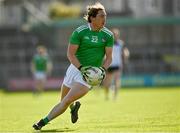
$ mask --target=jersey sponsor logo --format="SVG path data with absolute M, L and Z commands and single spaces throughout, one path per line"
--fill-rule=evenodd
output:
M 84 39 L 89 40 L 90 38 L 88 36 L 84 36 Z
M 92 42 L 97 43 L 98 41 L 98 36 L 92 36 L 91 41 Z

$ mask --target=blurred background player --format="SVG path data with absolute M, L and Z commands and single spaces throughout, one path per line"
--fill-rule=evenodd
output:
M 35 91 L 33 92 L 38 93 L 39 93 L 43 91 L 44 89 L 47 76 L 50 75 L 50 74 L 52 70 L 52 63 L 47 52 L 47 51 L 46 47 L 42 46 L 38 46 L 37 48 L 37 52 L 34 56 L 31 63 L 31 69 L 35 82 Z
M 104 79 L 103 86 L 105 90 L 105 99 L 108 100 L 109 98 L 109 91 L 111 87 L 113 90 L 113 96 L 114 100 L 116 99 L 118 94 L 118 90 L 120 89 L 121 85 L 121 76 L 124 62 L 128 59 L 129 55 L 129 50 L 124 46 L 124 42 L 121 40 L 120 39 L 120 32 L 118 28 L 113 28 L 111 31 L 113 32 L 115 40 L 113 47 L 112 56 L 112 62 L 110 66 L 107 70 L 106 74 L 106 78 Z
M 99 3 L 95 3 L 97 4 L 87 6 L 87 13 L 85 17 L 88 23 L 79 27 L 72 33 L 68 47 L 67 56 L 70 62 L 71 63 L 66 72 L 66 75 L 63 82 L 61 89 L 61 101 L 53 107 L 49 114 L 45 118 L 40 120 L 39 122 L 34 124 L 33 127 L 35 130 L 39 130 L 49 122 L 65 112 L 70 105 L 71 113 L 71 122 L 76 123 L 78 119 L 78 111 L 80 107 L 80 101 L 75 101 L 84 96 L 91 90 L 92 86 L 83 80 L 83 75 L 86 74 L 85 69 L 89 66 L 93 66 L 100 67 L 105 74 L 105 69 L 107 69 L 111 63 L 112 59 L 112 48 L 114 41 L 113 33 L 105 27 L 106 19 L 106 12 L 104 6 Z M 74 101 L 76 103 L 73 105 Z M 105 55 L 106 57 L 104 61 Z

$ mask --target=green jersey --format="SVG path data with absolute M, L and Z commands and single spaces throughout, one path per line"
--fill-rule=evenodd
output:
M 114 43 L 114 40 L 113 33 L 110 31 L 105 27 L 103 28 L 99 31 L 92 31 L 90 26 L 88 23 L 87 25 L 83 25 L 77 28 L 72 34 L 70 38 L 70 44 L 73 45 L 79 45 L 78 49 L 76 53 L 76 56 L 80 62 L 83 66 L 96 66 L 98 67 L 102 65 L 105 53 L 105 47 L 112 47 Z
M 37 54 L 37 56 L 36 54 L 33 58 L 33 62 L 35 66 L 36 71 L 40 71 L 45 72 L 47 69 L 47 65 L 49 61 L 49 60 L 48 56 L 42 56 Z

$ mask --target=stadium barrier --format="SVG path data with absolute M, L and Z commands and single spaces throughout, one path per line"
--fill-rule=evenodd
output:
M 180 86 L 180 74 L 159 74 L 155 75 L 134 75 L 122 76 L 122 87 L 142 87 L 147 86 L 145 87 L 160 86 Z M 9 80 L 8 87 L 7 91 L 31 91 L 35 89 L 34 83 L 33 79 L 25 78 L 21 79 L 13 79 Z M 63 78 L 51 78 L 49 79 L 48 79 L 45 85 L 45 89 L 43 90 L 59 90 L 62 83 L 63 82 Z
M 20 79 L 13 79 L 9 80 L 8 85 L 8 86 L 7 90 L 10 91 L 33 91 L 35 88 L 35 81 L 33 79 L 27 78 L 24 78 Z M 51 79 L 47 79 L 47 81 L 46 81 L 44 90 L 56 90 L 60 89 L 60 87 L 63 81 L 63 78 L 49 78 Z
M 122 86 L 127 87 L 132 87 L 139 86 L 137 87 L 144 86 L 148 86 L 146 87 L 151 86 L 180 86 L 180 74 L 158 74 L 156 75 L 139 75 L 123 76 L 122 79 Z

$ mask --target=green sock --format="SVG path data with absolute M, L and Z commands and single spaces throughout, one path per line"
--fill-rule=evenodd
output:
M 46 125 L 49 121 L 49 120 L 46 116 L 43 120 L 45 124 Z

